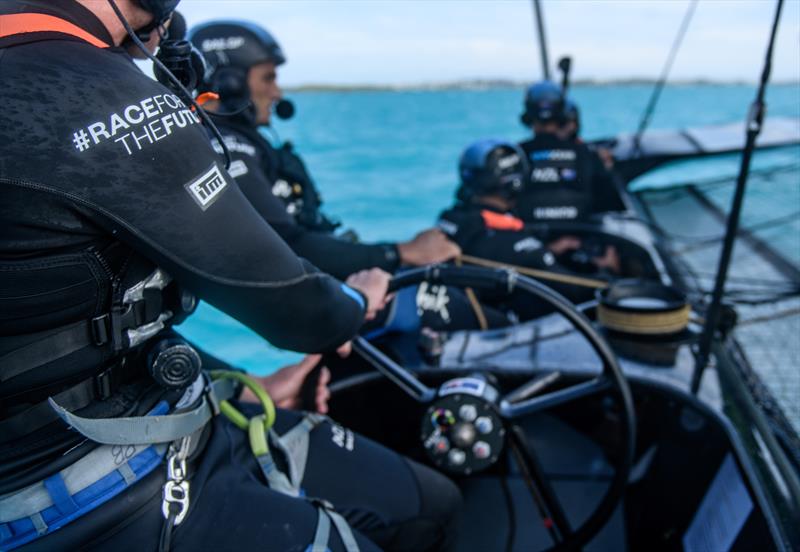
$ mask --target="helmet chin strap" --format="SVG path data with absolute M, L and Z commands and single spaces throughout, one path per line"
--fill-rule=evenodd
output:
M 225 165 L 226 170 L 230 167 L 231 161 L 231 156 L 222 136 L 218 129 L 208 115 L 196 101 L 193 95 L 165 65 L 151 53 L 142 40 L 137 36 L 137 32 L 133 29 L 114 0 L 108 0 L 109 3 L 134 44 L 140 49 L 143 54 L 162 70 L 172 84 L 192 105 L 198 115 L 212 132 L 219 143 L 223 151 L 226 160 Z

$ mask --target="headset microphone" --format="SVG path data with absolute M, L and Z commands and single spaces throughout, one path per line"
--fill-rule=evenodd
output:
M 275 106 L 275 114 L 281 119 L 285 120 L 289 119 L 293 117 L 295 113 L 295 108 L 294 103 L 287 99 L 280 99 Z

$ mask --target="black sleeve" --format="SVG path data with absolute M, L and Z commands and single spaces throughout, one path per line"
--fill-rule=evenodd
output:
M 0 104 L 9 108 L 0 130 L 0 141 L 6 148 L 0 168 L 0 199 L 21 193 L 32 216 L 53 204 L 48 216 L 55 217 L 57 212 L 77 212 L 87 223 L 85 229 L 63 229 L 73 233 L 82 232 L 115 237 L 150 259 L 196 295 L 238 319 L 278 347 L 304 352 L 330 351 L 356 334 L 364 318 L 363 296 L 297 257 L 247 200 L 214 151 L 198 118 L 164 88 L 137 71 L 126 56 L 75 42 L 38 43 L 12 50 L 0 66 L 1 81 L 18 84 L 0 89 Z M 19 75 L 37 75 L 35 102 L 25 90 L 29 79 L 11 77 Z M 48 113 L 46 122 L 30 115 L 34 113 Z M 103 76 L 87 80 L 86 74 Z
M 438 226 L 451 239 L 459 245 L 465 254 L 498 262 L 523 266 L 531 268 L 550 268 L 553 263 L 552 256 L 541 241 L 530 232 L 487 229 L 478 210 L 451 209 L 440 214 Z
M 340 279 L 344 279 L 353 272 L 375 267 L 391 272 L 399 267 L 399 255 L 395 244 L 363 244 L 346 241 L 329 234 L 309 230 L 296 223 L 292 216 L 286 212 L 283 202 L 272 193 L 272 187 L 257 159 L 249 155 L 233 153 L 233 158 L 239 169 L 234 172 L 236 180 L 244 194 L 259 214 L 273 228 L 298 256 L 308 259 L 319 269 Z

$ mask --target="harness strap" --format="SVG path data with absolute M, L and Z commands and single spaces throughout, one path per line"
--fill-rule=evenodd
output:
M 309 552 L 325 552 L 329 551 L 328 545 L 330 534 L 330 526 L 332 522 L 339 535 L 346 552 L 359 552 L 360 549 L 349 525 L 342 515 L 335 511 L 332 504 L 324 500 L 315 498 L 308 500 L 317 507 L 318 513 L 318 520 L 314 538 Z
M 317 507 L 318 513 L 318 519 L 314 539 L 311 546 L 311 552 L 326 552 L 329 550 L 327 546 L 329 539 L 331 521 L 324 508 L 320 507 Z
M 283 435 L 273 439 L 276 445 L 284 454 L 288 462 L 289 472 L 289 478 L 293 487 L 299 489 L 305 473 L 310 441 L 310 433 L 326 419 L 319 414 L 309 413 L 304 416 L 303 420 Z
M 70 411 L 75 411 L 85 407 L 97 400 L 106 400 L 130 375 L 130 368 L 120 362 L 113 365 L 99 374 L 88 378 L 55 395 L 53 399 L 60 405 Z M 60 418 L 58 414 L 53 410 L 48 401 L 44 400 L 0 422 L 0 443 L 5 443 L 29 434 Z
M 75 352 L 85 347 L 87 342 L 92 342 L 91 321 L 84 320 L 66 326 L 60 331 L 49 334 L 40 339 L 8 352 L 0 357 L 0 383 L 9 380 L 17 376 Z
M 0 15 L 0 40 L 15 35 L 22 35 L 31 33 L 52 32 L 75 37 L 99 48 L 107 48 L 111 46 L 78 26 L 58 17 L 52 15 L 32 13 Z
M 187 411 L 170 415 L 98 419 L 84 418 L 71 413 L 55 402 L 52 398 L 48 399 L 50 405 L 63 420 L 74 429 L 89 439 L 99 443 L 114 445 L 126 445 L 167 443 L 178 440 L 194 433 L 203 427 L 219 410 L 220 402 L 233 396 L 236 388 L 234 380 L 216 380 L 210 385 L 208 396 L 204 395 L 199 406 Z
M 0 496 L 0 550 L 10 550 L 34 540 L 63 526 L 103 504 L 146 476 L 161 464 L 167 449 L 166 444 L 153 445 L 100 446 L 74 463 L 46 479 L 14 492 Z M 152 417 L 166 412 L 170 406 L 162 400 L 148 415 Z

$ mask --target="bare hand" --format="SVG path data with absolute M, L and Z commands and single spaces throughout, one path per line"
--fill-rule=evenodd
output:
M 569 251 L 575 250 L 581 247 L 581 242 L 579 238 L 572 236 L 563 236 L 552 242 L 547 245 L 548 249 L 555 255 L 560 255 Z
M 412 241 L 397 244 L 402 263 L 415 266 L 419 266 L 443 262 L 455 258 L 461 254 L 461 250 L 458 245 L 448 239 L 446 235 L 439 229 L 434 228 L 422 232 L 416 235 Z
M 266 377 L 255 377 L 270 396 L 277 407 L 288 409 L 298 409 L 301 405 L 300 392 L 305 379 L 320 361 L 322 355 L 308 355 L 298 363 L 286 366 Z M 327 367 L 322 367 L 315 391 L 315 405 L 317 412 L 324 414 L 328 411 L 328 401 L 330 397 L 330 392 L 327 386 L 330 381 L 331 375 Z M 239 399 L 244 402 L 259 403 L 259 399 L 246 387 Z
M 387 295 L 388 285 L 391 278 L 390 274 L 378 268 L 374 268 L 367 270 L 363 270 L 356 273 L 352 274 L 347 278 L 346 283 L 350 287 L 359 291 L 365 295 L 367 299 L 367 308 L 365 319 L 370 320 L 374 319 L 378 311 L 382 310 L 392 297 Z
M 610 245 L 606 247 L 605 254 L 601 257 L 597 257 L 593 258 L 593 261 L 596 266 L 601 269 L 606 268 L 615 274 L 619 274 L 621 270 L 621 265 L 618 253 L 614 246 Z

